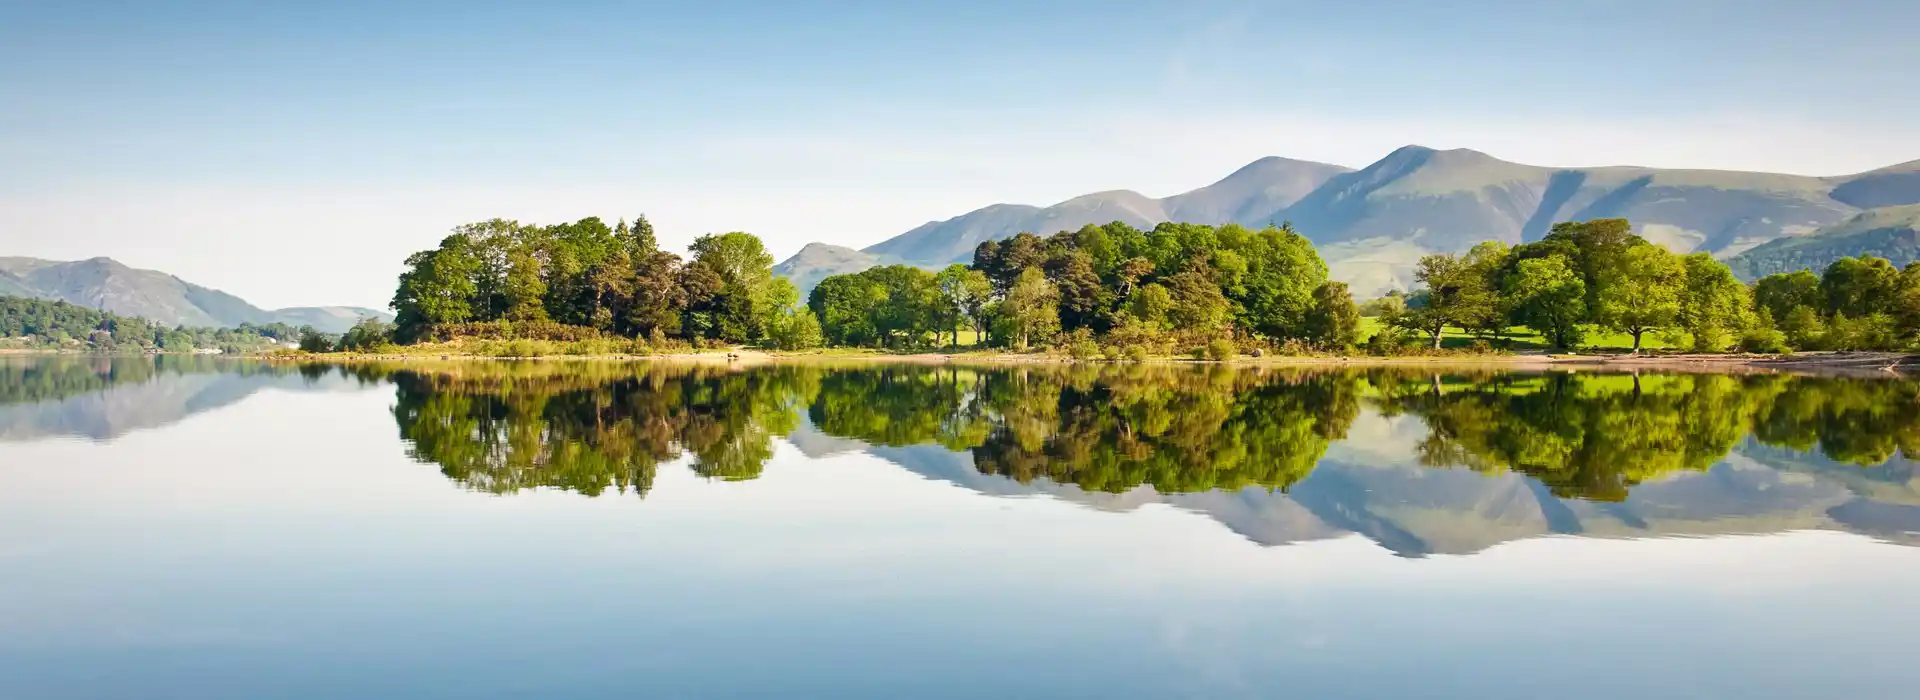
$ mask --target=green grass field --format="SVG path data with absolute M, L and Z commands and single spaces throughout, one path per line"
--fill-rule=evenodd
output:
M 1625 352 L 1632 350 L 1632 339 L 1630 335 L 1588 326 L 1580 350 Z M 1522 326 L 1508 328 L 1504 337 L 1515 350 L 1549 350 L 1553 349 L 1542 335 Z M 1467 347 L 1480 338 L 1462 329 L 1449 328 L 1442 334 L 1442 346 L 1449 348 Z M 1681 337 L 1682 344 L 1676 346 L 1652 332 L 1643 336 L 1642 348 L 1646 350 L 1684 349 L 1689 341 L 1686 337 Z M 1384 328 L 1381 320 L 1375 317 L 1361 317 L 1359 335 L 1363 342 Z

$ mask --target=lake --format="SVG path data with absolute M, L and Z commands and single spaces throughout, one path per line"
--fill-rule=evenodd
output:
M 326 366 L 175 357 L 0 357 L 0 698 L 1275 698 L 1920 698 L 1911 638 L 1920 614 L 1920 382 L 1890 377 L 1821 378 L 1778 375 L 1509 373 L 1409 367 L 1333 372 L 1225 366 L 788 364 L 754 367 L 597 362 L 423 362 Z

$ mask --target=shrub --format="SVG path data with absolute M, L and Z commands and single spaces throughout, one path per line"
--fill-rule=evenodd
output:
M 317 353 L 329 352 L 333 350 L 335 344 L 332 338 L 308 327 L 303 333 L 299 342 L 299 349 L 306 352 Z
M 1067 335 L 1065 339 L 1066 350 L 1071 357 L 1077 361 L 1088 361 L 1099 358 L 1100 353 L 1100 347 L 1094 339 L 1091 330 L 1086 328 L 1080 328 Z
M 1125 348 L 1126 357 L 1133 362 L 1147 362 L 1150 358 L 1150 353 L 1145 345 L 1136 344 Z
M 1756 327 L 1745 332 L 1739 339 L 1738 346 L 1741 351 L 1751 353 L 1761 353 L 1774 354 L 1790 352 L 1785 333 L 1770 327 Z
M 1235 358 L 1237 354 L 1237 349 L 1233 342 L 1224 338 L 1219 338 L 1208 343 L 1204 350 L 1206 358 L 1215 361 L 1227 361 Z

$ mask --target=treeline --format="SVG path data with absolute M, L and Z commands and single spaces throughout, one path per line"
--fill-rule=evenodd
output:
M 1103 340 L 1110 346 L 1156 351 L 1235 336 L 1334 348 L 1347 348 L 1357 341 L 1359 313 L 1344 283 L 1328 281 L 1327 267 L 1308 240 L 1287 225 L 1254 230 L 1243 227 L 1164 223 L 1148 231 L 1118 222 L 1040 237 L 1030 233 L 978 245 L 971 265 L 953 265 L 937 273 L 905 266 L 892 266 L 825 278 L 811 293 L 807 303 L 831 344 L 900 348 L 928 347 L 943 341 L 956 345 L 962 328 L 973 330 L 984 345 L 1020 349 L 1043 345 L 1065 345 L 1078 351 Z
M 1676 254 L 1632 234 L 1627 219 L 1558 223 L 1542 241 L 1510 247 L 1496 242 L 1482 243 L 1463 255 L 1428 255 L 1419 262 L 1416 277 L 1423 287 L 1403 299 L 1395 297 L 1370 302 L 1368 308 L 1399 333 L 1422 335 L 1436 347 L 1448 327 L 1497 340 L 1511 326 L 1524 326 L 1538 332 L 1557 348 L 1577 348 L 1589 330 L 1607 330 L 1629 335 L 1637 352 L 1648 334 L 1667 336 L 1703 353 L 1736 347 L 1748 351 L 1894 349 L 1910 346 L 1920 328 L 1920 265 L 1901 270 L 1882 258 L 1847 258 L 1834 262 L 1822 275 L 1807 271 L 1767 276 L 1750 287 L 1738 281 L 1728 267 L 1706 253 Z
M 390 306 L 398 313 L 391 333 L 396 341 L 444 340 L 461 336 L 525 337 L 575 341 L 583 335 L 570 329 L 664 343 L 769 343 L 792 332 L 798 297 L 790 281 L 771 275 L 773 260 L 757 237 L 741 232 L 702 236 L 692 243 L 690 260 L 660 250 L 651 224 L 642 216 L 610 226 L 595 216 L 571 223 L 543 226 L 498 219 L 460 226 L 436 248 L 410 255 Z
M 437 247 L 409 257 L 391 305 L 399 314 L 393 327 L 367 323 L 337 340 L 315 338 L 314 349 L 371 349 L 388 342 L 442 341 L 465 337 L 559 341 L 584 351 L 616 339 L 628 350 L 744 344 L 799 350 L 827 345 L 913 350 L 965 344 L 1012 349 L 1059 348 L 1078 356 L 1134 357 L 1194 351 L 1219 359 L 1247 350 L 1349 352 L 1362 343 L 1373 353 L 1394 354 L 1459 333 L 1504 346 L 1517 326 L 1533 330 L 1554 348 L 1579 348 L 1595 333 L 1623 333 L 1637 352 L 1649 336 L 1696 351 L 1906 348 L 1920 335 L 1920 269 L 1899 270 L 1880 258 L 1844 259 L 1824 271 L 1770 276 L 1749 287 L 1707 253 L 1677 254 L 1634 235 L 1627 219 L 1556 223 L 1542 241 L 1513 246 L 1488 241 L 1463 254 L 1432 254 L 1418 261 L 1415 292 L 1368 301 L 1364 313 L 1379 318 L 1381 330 L 1363 338 L 1363 311 L 1344 284 L 1333 280 L 1310 240 L 1287 225 L 1263 228 L 1164 223 L 1146 231 L 1118 222 L 1040 236 L 1029 233 L 977 245 L 972 263 L 933 271 L 898 264 L 824 278 L 801 306 L 793 284 L 772 274 L 773 259 L 756 236 L 737 232 L 699 237 L 686 259 L 661 250 L 645 216 L 608 225 L 597 217 L 548 227 L 498 219 L 459 227 Z
M 169 327 L 143 318 L 119 315 L 66 302 L 17 297 L 0 297 L 0 336 L 34 349 L 61 349 L 106 352 L 142 352 L 146 351 L 189 352 L 201 349 L 218 349 L 224 352 L 247 352 L 270 348 L 282 342 L 292 342 L 313 329 L 309 327 L 296 328 L 280 323 L 261 325 L 246 323 L 236 328 L 191 328 L 183 326 Z

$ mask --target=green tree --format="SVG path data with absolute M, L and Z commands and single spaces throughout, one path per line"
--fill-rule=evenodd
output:
M 941 318 L 952 326 L 953 339 L 951 344 L 957 346 L 959 342 L 959 332 L 963 324 L 970 325 L 977 333 L 984 329 L 985 323 L 983 312 L 992 292 L 990 282 L 982 272 L 970 269 L 963 265 L 955 264 L 942 270 L 936 277 L 941 297 Z
M 1810 270 L 1799 270 L 1789 273 L 1778 273 L 1761 278 L 1754 283 L 1752 293 L 1756 307 L 1766 309 L 1777 319 L 1784 321 L 1795 308 L 1803 306 L 1818 310 L 1824 307 L 1824 297 L 1820 289 L 1821 277 Z
M 771 327 L 771 341 L 776 348 L 787 351 L 812 349 L 820 347 L 825 343 L 821 325 L 810 308 L 803 307 L 776 320 Z
M 700 303 L 703 322 L 701 330 L 706 336 L 737 343 L 751 342 L 764 338 L 765 322 L 777 302 L 772 297 L 774 278 L 771 270 L 774 260 L 757 237 L 743 232 L 702 235 L 689 247 L 693 257 L 688 266 L 706 269 L 719 282 L 718 289 L 710 292 Z
M 1328 280 L 1314 290 L 1314 302 L 1305 319 L 1305 337 L 1319 346 L 1340 351 L 1351 349 L 1358 341 L 1360 314 L 1345 283 Z
M 1030 267 L 1021 272 L 1000 306 L 1002 317 L 1007 326 L 1007 337 L 1016 342 L 1015 347 L 1023 349 L 1031 346 L 1034 341 L 1048 338 L 1060 331 L 1059 306 L 1059 292 L 1038 267 Z
M 1554 256 L 1521 260 L 1507 282 L 1507 293 L 1513 305 L 1515 318 L 1525 325 L 1539 332 L 1557 348 L 1570 348 L 1579 342 L 1579 325 L 1587 313 L 1585 284 L 1579 272 L 1562 256 Z
M 1862 256 L 1855 258 L 1842 258 L 1834 261 L 1825 270 L 1821 280 L 1820 290 L 1826 304 L 1825 310 L 1829 315 L 1842 314 L 1855 318 L 1861 318 L 1877 313 L 1886 313 L 1898 292 L 1900 271 L 1884 258 Z
M 1688 277 L 1686 262 L 1661 246 L 1648 244 L 1629 247 L 1619 253 L 1618 268 L 1605 274 L 1605 283 L 1596 298 L 1599 305 L 1594 311 L 1595 320 L 1610 329 L 1629 334 L 1633 340 L 1633 353 L 1641 351 L 1643 334 L 1677 325 L 1681 316 L 1682 300 L 1686 296 Z
M 1751 299 L 1748 287 L 1737 280 L 1727 266 L 1705 253 L 1694 253 L 1684 257 L 1687 281 L 1679 324 L 1692 335 L 1694 351 L 1713 352 L 1722 349 L 1740 332 L 1750 326 Z
M 1498 296 L 1486 278 L 1467 260 L 1459 256 L 1444 254 L 1435 254 L 1422 257 L 1416 268 L 1416 280 L 1425 287 L 1424 303 L 1417 308 L 1412 308 L 1394 320 L 1402 327 L 1429 335 L 1433 349 L 1438 349 L 1446 325 L 1470 328 L 1485 325 L 1489 318 L 1498 314 Z

